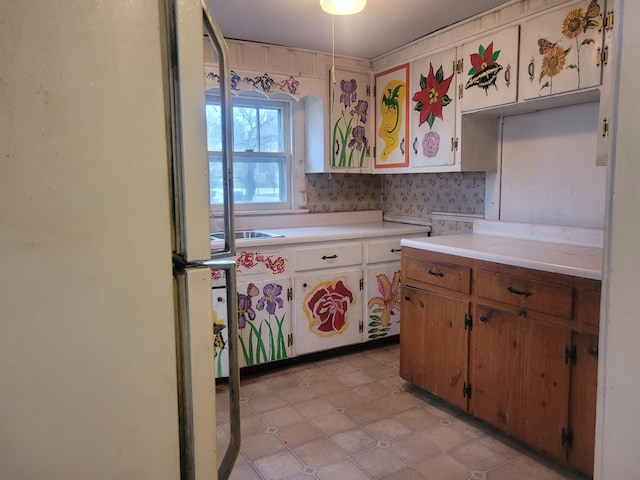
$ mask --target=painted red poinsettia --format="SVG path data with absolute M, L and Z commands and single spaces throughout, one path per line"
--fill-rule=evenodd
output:
M 308 295 L 305 304 L 305 310 L 309 318 L 311 330 L 317 334 L 322 335 L 330 335 L 342 332 L 347 324 L 347 312 L 354 300 L 353 294 L 341 279 L 335 282 L 324 282 Z
M 478 53 L 474 53 L 470 55 L 470 59 L 472 66 L 467 75 L 472 75 L 487 68 L 496 64 L 496 61 L 500 53 L 500 50 L 493 52 L 493 41 L 485 49 L 481 44 L 479 47 Z
M 443 107 L 451 103 L 451 99 L 447 94 L 450 85 L 453 78 L 453 74 L 445 80 L 442 66 L 440 66 L 434 76 L 433 66 L 430 62 L 429 75 L 425 78 L 422 74 L 420 77 L 420 90 L 414 94 L 412 100 L 416 103 L 415 110 L 420 112 L 419 121 L 419 125 L 422 125 L 425 121 L 432 127 L 436 117 L 443 119 L 442 113 Z

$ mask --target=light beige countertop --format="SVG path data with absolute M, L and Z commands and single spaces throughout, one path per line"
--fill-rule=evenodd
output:
M 593 279 L 601 280 L 603 255 L 601 230 L 593 229 L 576 229 L 564 227 L 553 227 L 518 224 L 506 224 L 506 222 L 494 222 L 502 225 L 493 225 L 485 220 L 477 226 L 474 221 L 474 233 L 434 237 L 424 237 L 403 239 L 400 245 L 426 250 L 545 271 Z M 512 230 L 505 227 L 516 227 Z
M 283 237 L 267 238 L 243 239 L 236 240 L 236 248 L 259 247 L 271 247 L 318 242 L 361 240 L 367 240 L 391 236 L 412 235 L 422 235 L 427 236 L 431 230 L 429 226 L 383 221 L 381 212 L 352 212 L 346 215 L 332 215 L 312 214 L 307 216 L 295 226 L 274 220 L 271 227 L 263 222 L 259 223 L 249 222 L 245 220 L 236 223 L 236 230 L 254 229 L 281 235 Z M 223 241 L 211 241 L 212 249 L 221 245 Z

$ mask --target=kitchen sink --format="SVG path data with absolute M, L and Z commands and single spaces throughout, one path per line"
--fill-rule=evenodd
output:
M 235 239 L 261 239 L 285 237 L 283 235 L 271 232 L 264 231 L 258 230 L 251 229 L 247 230 L 243 230 L 235 231 Z M 224 240 L 224 232 L 214 232 L 210 234 L 211 240 Z

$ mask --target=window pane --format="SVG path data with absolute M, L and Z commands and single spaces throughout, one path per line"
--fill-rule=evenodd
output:
M 260 152 L 271 152 L 275 153 L 284 151 L 282 133 L 283 135 L 282 123 L 281 118 L 282 114 L 282 110 L 277 108 L 260 108 Z
M 234 131 L 234 151 L 242 152 L 251 151 L 256 151 L 258 144 L 257 140 L 258 136 L 257 118 L 258 113 L 256 107 L 234 106 L 233 109 Z
M 277 203 L 286 201 L 287 197 L 286 186 L 286 163 L 284 157 L 234 156 L 234 198 L 236 203 Z M 210 195 L 212 204 L 221 204 L 223 199 L 222 190 L 222 175 L 221 156 L 215 155 L 210 155 Z
M 221 119 L 221 108 L 219 104 L 215 104 L 208 103 L 206 106 L 207 139 L 208 151 L 222 151 Z

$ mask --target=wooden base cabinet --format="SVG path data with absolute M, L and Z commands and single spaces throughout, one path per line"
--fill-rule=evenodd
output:
M 402 293 L 403 306 L 401 336 L 401 377 L 463 409 L 468 405 L 464 394 L 465 380 L 467 376 L 467 353 L 466 334 L 463 323 L 455 322 L 455 319 L 465 318 L 469 311 L 469 302 L 465 300 L 426 292 L 403 286 Z
M 400 349 L 400 374 L 402 378 L 442 398 L 492 425 L 584 473 L 593 474 L 599 302 L 600 281 L 540 271 L 408 248 L 402 251 L 402 325 Z

